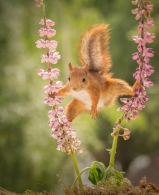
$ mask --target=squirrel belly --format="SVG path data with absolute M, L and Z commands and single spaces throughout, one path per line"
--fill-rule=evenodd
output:
M 78 100 L 82 102 L 85 106 L 86 110 L 91 111 L 92 104 L 90 96 L 86 90 L 82 90 L 78 92 L 76 92 L 72 90 L 68 95 L 69 95 Z M 100 97 L 98 101 L 97 108 L 97 110 L 99 110 L 105 107 L 107 107 L 114 103 L 115 99 L 115 98 L 110 95 L 110 96 L 103 97 L 101 94 Z

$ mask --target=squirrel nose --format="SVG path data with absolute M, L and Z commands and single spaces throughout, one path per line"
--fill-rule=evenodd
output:
M 76 89 L 78 88 L 73 88 L 74 91 L 78 90 Z

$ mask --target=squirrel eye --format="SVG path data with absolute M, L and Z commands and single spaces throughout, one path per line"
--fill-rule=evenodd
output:
M 84 78 L 83 77 L 82 82 L 85 82 L 86 79 Z
M 68 79 L 70 82 L 70 77 Z

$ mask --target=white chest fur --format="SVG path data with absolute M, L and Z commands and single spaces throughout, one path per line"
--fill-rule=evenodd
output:
M 71 91 L 70 94 L 73 98 L 75 98 L 79 100 L 85 104 L 88 110 L 92 109 L 91 108 L 92 103 L 91 100 L 90 95 L 86 92 L 88 91 L 82 90 L 78 92 L 74 91 Z M 109 101 L 111 101 L 106 98 L 107 97 L 103 98 L 105 97 L 100 97 L 100 98 L 98 102 L 97 109 L 100 109 L 106 106 L 106 102 Z

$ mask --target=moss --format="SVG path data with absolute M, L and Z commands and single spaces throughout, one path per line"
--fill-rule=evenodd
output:
M 140 182 L 139 186 L 136 187 L 132 185 L 130 181 L 126 179 L 124 179 L 122 183 L 118 186 L 116 184 L 113 180 L 111 180 L 107 182 L 100 183 L 97 187 L 90 187 L 85 185 L 83 189 L 75 188 L 71 191 L 69 189 L 65 188 L 64 191 L 64 195 L 158 195 L 159 193 L 159 186 L 156 185 L 151 183 L 148 183 L 144 177 Z
M 120 184 L 121 185 L 116 185 L 116 181 L 112 179 L 106 182 L 102 182 L 100 183 L 96 186 L 91 187 L 91 186 L 84 185 L 82 189 L 75 187 L 71 192 L 68 188 L 64 187 L 63 190 L 64 195 L 159 195 L 159 186 L 149 182 L 147 182 L 146 178 L 144 178 L 140 181 L 139 186 L 133 186 L 129 180 L 124 178 Z M 51 192 L 44 191 L 42 192 L 35 192 L 28 190 L 21 194 L 22 195 L 55 195 L 55 193 Z M 21 195 L 19 194 L 2 189 L 0 189 L 0 195 Z

